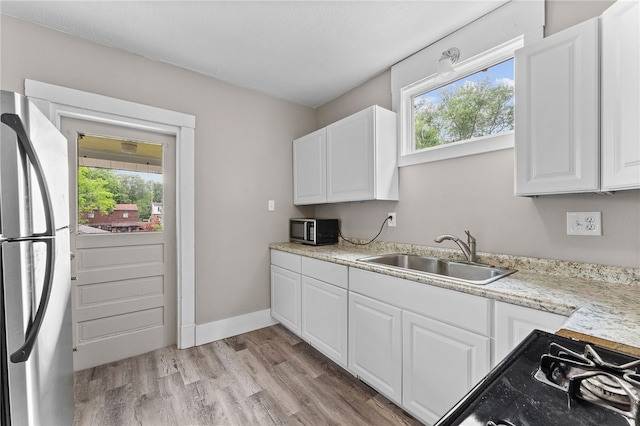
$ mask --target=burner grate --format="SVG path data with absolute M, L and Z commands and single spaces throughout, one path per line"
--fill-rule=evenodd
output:
M 640 359 L 624 364 L 615 364 L 604 361 L 591 345 L 586 344 L 583 354 L 575 352 L 556 343 L 550 343 L 549 353 L 542 355 L 539 368 L 534 376 L 537 380 L 565 391 L 569 397 L 569 403 L 576 398 L 604 407 L 622 414 L 640 424 Z

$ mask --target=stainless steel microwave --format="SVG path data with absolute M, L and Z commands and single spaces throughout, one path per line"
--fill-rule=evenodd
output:
M 313 245 L 319 245 L 334 244 L 338 243 L 339 235 L 338 219 L 290 219 L 290 241 Z

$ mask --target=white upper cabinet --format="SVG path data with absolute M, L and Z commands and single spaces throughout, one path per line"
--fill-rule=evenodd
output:
M 602 18 L 602 138 L 602 190 L 607 191 L 640 188 L 640 28 L 640 4 L 637 0 L 629 1 L 619 0 L 603 13 Z
M 598 18 L 594 18 L 518 50 L 515 55 L 516 101 L 515 125 L 516 195 L 536 195 L 599 191 L 599 51 Z
M 398 200 L 397 172 L 396 113 L 377 106 L 373 106 L 369 108 L 330 125 L 326 127 L 327 150 L 327 202 L 335 202 L 370 200 Z
M 398 200 L 397 148 L 396 139 L 396 113 L 377 106 L 373 106 L 294 141 L 294 205 L 371 200 Z
M 326 146 L 325 129 L 321 129 L 317 131 L 302 137 L 293 141 L 294 204 L 298 205 L 323 203 L 326 202 Z

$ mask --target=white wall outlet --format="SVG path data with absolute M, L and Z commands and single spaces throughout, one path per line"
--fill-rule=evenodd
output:
M 275 200 L 268 200 L 268 211 L 275 211 Z
M 602 236 L 602 231 L 601 212 L 567 212 L 567 235 L 575 235 L 598 236 Z
M 388 226 L 391 227 L 396 227 L 396 213 L 394 212 L 390 213 L 388 213 L 388 217 L 391 219 L 388 219 Z

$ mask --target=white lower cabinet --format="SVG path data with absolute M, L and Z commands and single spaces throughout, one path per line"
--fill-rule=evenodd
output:
M 288 253 L 271 250 L 272 316 L 328 357 L 426 424 L 433 424 L 453 406 L 534 329 L 553 332 L 561 328 L 567 317 L 408 280 Z
M 301 335 L 301 256 L 276 250 L 271 250 L 271 316 L 279 321 L 284 326 L 297 335 Z
M 300 274 L 277 266 L 271 265 L 271 316 L 279 321 L 284 326 L 296 334 L 301 335 L 301 301 L 300 297 L 301 291 L 301 278 Z
M 452 407 L 477 383 L 490 371 L 491 338 L 470 332 L 412 312 L 403 311 L 402 329 L 403 335 L 403 380 L 402 405 L 419 419 L 428 424 L 433 424 Z
M 347 334 L 348 290 L 306 276 L 302 276 L 302 338 L 307 341 L 325 355 L 341 366 L 347 369 Z
M 350 291 L 349 296 L 349 370 L 398 405 L 402 405 L 402 337 L 401 310 L 395 307 Z
M 495 318 L 494 322 L 495 326 L 494 334 L 495 338 L 495 364 L 497 364 L 513 349 L 535 329 L 553 333 L 560 329 L 563 323 L 567 320 L 566 316 L 502 302 L 496 301 L 494 306 Z

